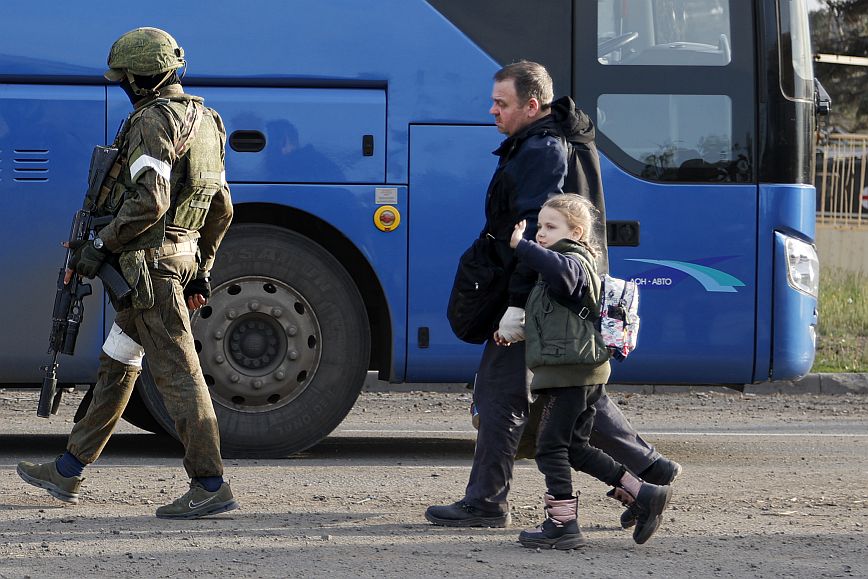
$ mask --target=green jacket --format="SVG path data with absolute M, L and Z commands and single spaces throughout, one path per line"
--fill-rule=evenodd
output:
M 534 374 L 530 390 L 588 385 L 605 384 L 610 376 L 609 354 L 595 325 L 596 317 L 591 311 L 598 312 L 601 284 L 594 265 L 594 259 L 580 244 L 567 240 L 561 240 L 552 246 L 551 250 L 565 255 L 579 262 L 586 275 L 587 286 L 580 297 L 567 295 L 553 296 L 548 284 L 540 277 L 530 294 L 526 306 L 526 364 Z M 586 317 L 582 317 L 564 303 L 588 310 Z

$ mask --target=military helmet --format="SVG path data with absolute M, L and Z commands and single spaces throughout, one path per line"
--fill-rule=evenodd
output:
M 118 81 L 125 77 L 125 71 L 141 76 L 153 76 L 183 67 L 186 63 L 184 59 L 184 51 L 170 34 L 158 28 L 146 27 L 141 27 L 125 33 L 115 41 L 110 50 L 107 62 L 109 68 L 104 74 L 105 78 L 111 81 Z

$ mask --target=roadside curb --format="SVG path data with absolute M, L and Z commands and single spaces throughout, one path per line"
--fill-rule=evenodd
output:
M 765 383 L 747 386 L 745 391 L 749 392 L 748 387 L 757 389 L 756 393 L 804 393 L 827 394 L 868 394 L 868 373 L 818 373 L 816 374 L 809 374 L 800 380 Z
M 744 385 L 743 393 L 757 395 L 786 394 L 814 394 L 823 395 L 868 394 L 868 373 L 817 373 L 808 375 L 798 381 L 780 381 Z M 370 373 L 364 387 L 365 392 L 411 392 L 420 391 L 448 393 L 470 393 L 467 383 L 411 383 L 391 384 L 376 379 L 376 373 Z M 734 393 L 733 389 L 725 386 L 709 385 L 632 385 L 608 384 L 606 390 L 615 393 L 654 394 L 700 392 L 711 392 Z
M 781 394 L 807 394 L 830 395 L 853 394 L 868 394 L 868 373 L 817 373 L 808 375 L 799 380 L 793 381 L 779 381 L 744 385 L 743 393 L 758 395 Z M 614 384 L 606 386 L 608 391 L 615 392 L 650 394 L 708 391 L 732 392 L 732 389 L 724 386 L 700 385 L 621 385 Z

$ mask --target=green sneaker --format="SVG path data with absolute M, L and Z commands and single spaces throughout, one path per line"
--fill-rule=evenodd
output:
M 157 509 L 156 514 L 157 518 L 174 519 L 193 519 L 225 512 L 236 509 L 239 505 L 234 499 L 229 484 L 224 482 L 218 490 L 213 492 L 208 491 L 196 481 L 191 481 L 190 490 L 181 497 L 170 504 Z
M 24 481 L 34 486 L 47 490 L 51 495 L 60 500 L 68 503 L 75 504 L 79 503 L 79 492 L 83 477 L 64 477 L 58 471 L 54 461 L 42 464 L 36 464 L 24 461 L 17 464 L 17 472 Z

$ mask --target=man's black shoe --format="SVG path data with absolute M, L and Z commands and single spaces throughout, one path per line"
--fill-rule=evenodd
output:
M 491 512 L 478 509 L 462 500 L 449 505 L 430 506 L 426 511 L 425 518 L 433 524 L 454 527 L 494 527 L 498 528 L 507 527 L 511 521 L 510 512 Z
M 682 466 L 678 463 L 661 456 L 648 467 L 648 468 L 637 476 L 645 482 L 657 485 L 671 485 L 682 472 Z

